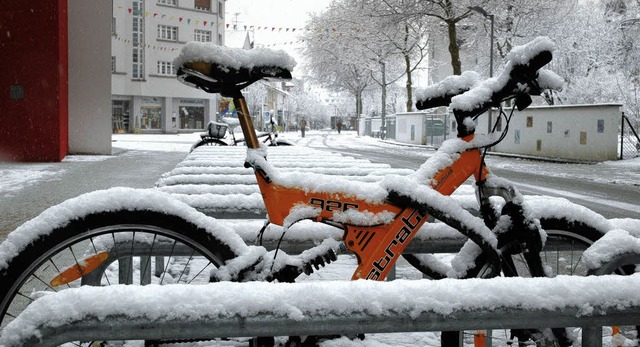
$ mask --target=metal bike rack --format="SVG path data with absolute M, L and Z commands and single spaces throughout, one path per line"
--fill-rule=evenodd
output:
M 349 283 L 350 294 L 345 293 L 345 287 L 331 283 L 318 287 L 318 283 L 306 283 L 293 285 L 257 282 L 238 284 L 215 283 L 199 287 L 196 297 L 183 294 L 191 288 L 184 286 L 155 287 L 154 295 L 166 298 L 160 312 L 154 298 L 140 286 L 119 287 L 124 302 L 109 302 L 109 312 L 101 312 L 102 305 L 81 305 L 107 298 L 110 287 L 85 287 L 63 291 L 40 298 L 29 306 L 28 310 L 42 314 L 21 315 L 20 320 L 0 341 L 5 347 L 20 346 L 53 346 L 72 341 L 111 340 L 149 340 L 210 339 L 227 337 L 327 335 L 342 335 L 358 333 L 387 333 L 545 327 L 551 322 L 559 326 L 583 327 L 583 346 L 602 347 L 601 325 L 634 325 L 640 322 L 640 292 L 627 290 L 640 286 L 640 275 L 629 276 L 585 277 L 576 280 L 576 291 L 587 293 L 590 289 L 602 286 L 621 289 L 607 291 L 608 298 L 592 297 L 581 302 L 576 296 L 565 297 L 566 282 L 554 282 L 548 279 L 521 279 L 523 288 L 536 288 L 532 295 L 547 295 L 551 302 L 568 302 L 560 307 L 526 308 L 531 304 L 521 300 L 522 294 L 516 290 L 504 296 L 499 307 L 492 307 L 491 300 L 484 304 L 484 297 L 474 296 L 474 304 L 460 305 L 454 298 L 441 301 L 437 293 L 443 290 L 438 281 L 389 282 L 385 283 L 362 281 Z M 232 296 L 239 300 L 245 300 L 237 294 L 265 290 L 273 288 L 269 295 L 264 295 L 264 307 L 290 307 L 279 312 L 256 310 L 244 312 L 235 305 L 220 301 L 213 305 L 197 301 L 210 296 L 213 301 Z M 493 292 L 505 287 L 507 279 L 478 280 L 473 286 L 467 286 L 465 280 L 449 281 L 446 285 L 448 289 L 461 297 L 472 296 L 474 292 Z M 355 300 L 366 300 L 376 307 L 373 311 L 360 304 L 355 310 L 344 307 L 334 308 L 335 304 L 326 301 L 295 299 L 302 291 L 312 296 L 336 296 L 346 299 L 350 295 L 356 296 Z M 408 285 L 421 295 L 404 295 L 400 305 L 386 304 L 390 295 L 401 295 Z M 55 326 L 51 326 L 50 314 L 56 314 Z M 178 318 L 176 312 L 188 312 L 187 317 Z M 136 304 L 133 317 L 129 305 Z M 247 295 L 247 303 L 256 296 Z M 22 329 L 25 323 L 31 329 Z M 238 286 L 248 286 L 241 291 Z

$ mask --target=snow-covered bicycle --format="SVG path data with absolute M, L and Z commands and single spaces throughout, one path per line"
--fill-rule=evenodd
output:
M 239 121 L 235 118 L 229 117 L 224 117 L 221 122 L 209 122 L 206 131 L 200 135 L 201 139 L 191 147 L 191 151 L 201 146 L 235 146 L 239 144 L 244 144 L 244 138 L 242 137 L 237 138 L 235 134 L 235 128 L 240 125 Z M 268 146 L 289 146 L 295 144 L 287 139 L 279 138 L 275 123 L 272 118 L 270 125 L 270 129 L 266 132 L 260 132 L 255 136 Z
M 395 263 L 422 226 L 433 219 L 465 235 L 469 239 L 448 265 L 431 255 L 406 255 L 411 264 L 433 278 L 453 277 L 546 276 L 579 270 L 579 253 L 612 228 L 609 221 L 591 211 L 569 203 L 523 197 L 512 183 L 493 175 L 485 165 L 483 149 L 492 146 L 503 138 L 474 136 L 474 119 L 490 107 L 499 107 L 504 100 L 513 100 L 515 105 L 510 114 L 500 111 L 507 124 L 516 109 L 522 110 L 531 103 L 531 95 L 539 95 L 543 90 L 560 88 L 560 79 L 550 71 L 542 69 L 552 58 L 553 44 L 548 38 L 539 38 L 526 45 L 514 48 L 504 71 L 498 78 L 482 81 L 470 74 L 450 78 L 425 92 L 418 105 L 423 108 L 449 104 L 457 120 L 459 137 L 448 141 L 411 176 L 390 175 L 375 183 L 366 183 L 308 173 L 302 174 L 274 168 L 267 159 L 267 150 L 257 138 L 241 89 L 261 79 L 290 79 L 295 62 L 283 52 L 264 49 L 242 50 L 195 42 L 188 43 L 176 60 L 179 80 L 187 85 L 233 98 L 247 147 L 246 167 L 253 168 L 268 214 L 268 222 L 282 226 L 285 231 L 301 220 L 310 220 L 341 228 L 344 232 L 342 240 L 328 239 L 296 256 L 247 244 L 229 226 L 199 212 L 169 195 L 158 191 L 118 188 L 86 194 L 53 207 L 10 234 L 0 247 L 0 318 L 4 326 L 19 314 L 29 303 L 47 292 L 84 284 L 105 285 L 116 283 L 207 283 L 213 281 L 247 281 L 260 280 L 292 282 L 302 273 L 309 273 L 336 259 L 336 254 L 347 250 L 356 255 L 359 262 L 352 279 L 384 280 Z M 535 329 L 512 332 L 521 343 L 533 339 L 538 346 L 571 346 L 562 328 L 556 328 L 545 333 Z M 480 218 L 465 209 L 449 196 L 471 176 L 475 177 Z M 299 340 L 294 338 L 287 343 L 294 346 Z M 544 255 L 551 251 L 557 253 L 553 258 Z

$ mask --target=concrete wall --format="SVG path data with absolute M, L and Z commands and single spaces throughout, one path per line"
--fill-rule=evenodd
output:
M 596 104 L 594 105 L 578 105 L 530 107 L 521 112 L 515 112 L 509 126 L 508 133 L 502 142 L 493 147 L 493 151 L 514 154 L 542 157 L 587 161 L 599 161 L 616 160 L 621 112 L 622 104 Z M 422 136 L 429 131 L 423 128 L 428 124 L 429 115 L 421 112 L 396 114 L 396 141 L 406 143 L 440 145 L 436 142 L 430 143 L 430 135 Z M 477 118 L 475 134 L 486 135 L 489 129 L 488 112 Z M 455 118 L 451 115 L 446 119 L 442 118 L 447 125 L 447 138 L 457 137 Z M 498 112 L 495 108 L 492 113 L 492 125 L 496 122 Z M 495 132 L 503 133 L 506 124 L 503 119 L 502 126 Z M 411 126 L 415 127 L 413 139 L 411 135 Z M 363 119 L 360 126 L 363 127 Z
M 527 155 L 589 161 L 596 161 L 617 160 L 617 153 L 618 137 L 622 104 L 600 104 L 598 105 L 579 105 L 548 107 L 531 107 L 521 112 L 516 112 L 512 119 L 509 132 L 503 142 L 494 147 L 494 151 Z M 478 129 L 485 129 L 480 121 Z
M 111 90 L 110 51 L 111 29 L 112 7 L 110 1 L 98 1 L 68 0 L 69 14 L 68 18 L 69 32 L 69 154 L 98 154 L 111 155 Z
M 423 133 L 424 131 L 423 126 L 424 122 L 423 117 L 424 113 L 418 112 L 414 112 L 410 113 L 402 113 L 396 114 L 396 141 L 406 143 L 419 144 L 423 144 Z

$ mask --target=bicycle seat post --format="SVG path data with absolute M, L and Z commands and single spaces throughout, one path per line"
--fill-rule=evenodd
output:
M 248 148 L 256 149 L 260 147 L 259 143 L 251 118 L 247 105 L 246 101 L 240 90 L 238 90 L 233 93 L 233 101 L 235 106 L 238 113 L 238 117 L 245 140 L 246 144 Z

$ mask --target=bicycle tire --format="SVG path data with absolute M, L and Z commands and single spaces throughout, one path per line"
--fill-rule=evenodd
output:
M 26 307 L 33 300 L 29 295 L 35 291 L 59 291 L 48 280 L 69 265 L 78 264 L 78 259 L 87 260 L 87 254 L 93 255 L 103 251 L 105 245 L 110 246 L 109 253 L 116 253 L 114 258 L 128 258 L 140 251 L 149 258 L 141 256 L 136 269 L 132 266 L 120 268 L 114 264 L 102 264 L 100 269 L 104 270 L 111 266 L 118 274 L 118 282 L 127 277 L 131 281 L 134 270 L 140 272 L 141 284 L 146 272 L 151 273 L 152 257 L 157 257 L 161 248 L 165 250 L 163 262 L 155 258 L 155 265 L 162 264 L 156 268 L 156 272 L 149 280 L 154 283 L 209 283 L 209 270 L 236 256 L 232 249 L 214 235 L 184 218 L 155 211 L 141 210 L 116 210 L 104 212 L 96 212 L 70 221 L 65 225 L 53 229 L 28 245 L 25 249 L 15 256 L 0 274 L 0 327 L 3 327 Z M 82 285 L 85 279 L 99 270 L 95 270 L 67 284 L 62 289 Z M 111 277 L 105 272 L 99 279 L 98 285 L 111 284 L 110 278 L 116 280 L 113 272 Z M 111 247 L 117 242 L 120 247 Z
M 546 275 L 552 277 L 560 275 L 587 276 L 588 269 L 582 262 L 582 252 L 604 235 L 596 228 L 583 222 L 573 220 L 567 217 L 542 217 L 539 222 L 547 235 L 545 246 L 541 253 L 540 257 L 546 270 Z M 546 332 L 535 330 L 528 331 L 536 338 L 532 338 L 538 347 L 572 346 L 568 339 L 564 328 L 553 328 Z M 530 266 L 521 253 L 511 255 L 510 262 L 516 267 L 511 270 L 521 277 L 532 277 L 537 275 L 528 273 Z M 487 266 L 479 264 L 485 261 L 481 255 L 477 260 L 477 268 L 482 269 L 474 274 L 478 277 L 495 276 L 495 273 L 483 273 Z M 618 268 L 616 273 L 623 274 L 633 273 L 629 268 Z M 511 248 L 508 241 L 504 244 L 499 246 L 499 249 L 504 250 Z
M 219 139 L 211 138 L 204 138 L 192 146 L 190 151 L 192 151 L 199 147 L 204 146 L 229 146 L 226 142 Z

